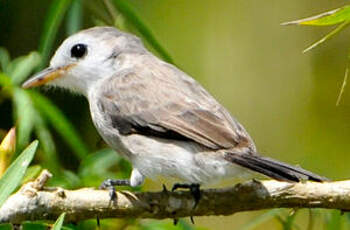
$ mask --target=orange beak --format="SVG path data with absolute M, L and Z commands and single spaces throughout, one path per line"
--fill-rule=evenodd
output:
M 48 82 L 61 77 L 65 75 L 68 70 L 75 66 L 75 64 L 70 64 L 62 67 L 54 68 L 52 68 L 50 67 L 43 70 L 33 76 L 22 84 L 22 88 L 26 88 L 25 89 L 34 87 L 46 84 Z

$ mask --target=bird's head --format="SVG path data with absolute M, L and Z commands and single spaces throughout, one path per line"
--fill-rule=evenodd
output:
M 50 66 L 28 79 L 22 86 L 24 88 L 29 88 L 46 84 L 72 90 L 74 92 L 86 95 L 91 86 L 100 80 L 109 77 L 122 68 L 125 63 L 118 62 L 118 58 L 121 54 L 131 52 L 145 52 L 145 48 L 139 39 L 135 36 L 120 31 L 112 27 L 95 27 L 90 29 L 84 30 L 67 38 L 56 51 L 50 62 Z

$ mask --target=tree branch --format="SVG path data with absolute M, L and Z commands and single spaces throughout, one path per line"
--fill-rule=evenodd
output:
M 123 218 L 152 218 L 159 219 L 192 216 L 225 215 L 230 215 L 237 212 L 276 208 L 322 208 L 346 210 L 350 210 L 350 181 L 345 181 L 318 183 L 313 182 L 297 183 L 292 183 L 273 181 L 249 181 L 226 189 L 210 189 L 201 191 L 201 199 L 197 207 L 193 209 L 194 201 L 190 193 L 185 191 L 177 192 L 164 191 L 160 192 L 137 192 L 121 191 L 117 192 L 117 200 L 111 203 L 108 191 L 85 188 L 77 190 L 65 190 L 61 188 L 45 188 L 44 184 L 52 176 L 46 170 L 33 182 L 27 183 L 16 193 L 10 197 L 0 209 L 0 223 L 10 222 L 15 223 L 20 223 L 25 220 L 55 220 L 62 212 L 66 212 L 65 221 L 74 222 L 92 218 L 110 218 L 114 217 Z

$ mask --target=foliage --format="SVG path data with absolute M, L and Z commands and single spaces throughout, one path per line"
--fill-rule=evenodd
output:
M 28 166 L 32 160 L 33 158 L 38 145 L 38 141 L 34 141 L 33 143 L 29 145 L 9 167 L 6 171 L 2 176 L 0 180 L 0 206 L 4 203 L 9 196 L 18 186 L 22 180 L 23 177 Z
M 87 148 L 67 118 L 62 113 L 52 102 L 42 95 L 33 91 L 24 90 L 20 87 L 20 83 L 37 67 L 40 62 L 40 57 L 38 53 L 33 52 L 26 56 L 17 58 L 12 61 L 6 51 L 2 48 L 1 56 L 2 64 L 1 68 L 3 71 L 0 75 L 0 84 L 3 88 L 2 91 L 4 97 L 13 101 L 14 119 L 17 123 L 17 150 L 20 151 L 28 144 L 33 131 L 37 136 L 45 153 L 45 164 L 51 171 L 56 172 L 60 166 L 58 164 L 58 159 L 54 142 L 48 127 L 48 123 L 61 134 L 63 138 L 72 148 L 77 157 L 81 158 L 88 153 Z
M 49 57 L 52 51 L 53 43 L 60 25 L 62 22 L 64 16 L 68 8 L 71 3 L 71 0 L 54 0 L 51 4 L 50 8 L 48 12 L 47 18 L 45 21 L 44 28 L 41 39 L 39 48 L 39 52 L 40 52 L 43 58 L 42 62 L 41 63 L 40 68 L 42 68 L 47 64 L 48 60 Z
M 8 167 L 11 161 L 11 159 L 15 151 L 16 139 L 16 133 L 15 128 L 12 128 L 7 134 L 2 141 L 0 145 L 0 176 L 4 174 L 4 173 Z
M 323 13 L 310 17 L 298 20 L 282 23 L 282 25 L 297 25 L 320 26 L 329 26 L 338 25 L 334 30 L 327 34 L 322 38 L 308 47 L 302 52 L 307 52 L 328 40 L 334 36 L 347 27 L 350 23 L 350 5 L 345 5 L 343 7 Z M 344 79 L 339 94 L 336 104 L 339 105 L 342 96 L 347 82 L 349 69 L 350 55 L 349 53 L 348 58 L 348 65 L 346 68 Z
M 173 60 L 170 55 L 165 49 L 157 40 L 150 29 L 146 25 L 144 22 L 135 12 L 129 1 L 123 0 L 114 0 L 114 3 L 119 12 L 124 16 L 126 20 L 130 21 L 132 24 L 138 31 L 141 35 L 151 46 L 155 51 L 159 53 L 164 60 L 170 63 L 173 63 Z M 117 23 L 117 17 L 114 22 Z M 113 11 L 112 8 L 111 11 Z
M 52 225 L 52 230 L 60 230 L 62 228 L 65 215 L 65 213 L 62 213 L 57 220 L 53 226 Z
M 336 29 L 332 31 L 324 37 L 310 46 L 303 51 L 306 52 L 314 48 L 329 39 L 349 25 L 350 21 L 350 5 L 346 5 L 346 6 L 317 15 L 310 17 L 298 20 L 288 22 L 281 24 L 284 25 L 297 25 L 320 26 L 330 26 L 340 24 Z

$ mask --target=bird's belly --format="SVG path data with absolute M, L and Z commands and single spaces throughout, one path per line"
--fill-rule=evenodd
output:
M 188 142 L 171 140 L 171 141 L 153 137 L 147 137 L 139 135 L 130 135 L 128 136 L 121 137 L 121 142 L 127 147 L 131 154 L 131 160 L 134 167 L 138 169 L 144 176 L 152 178 L 159 176 L 172 177 L 188 183 L 211 184 L 219 182 L 223 179 L 228 178 L 239 177 L 245 174 L 246 170 L 227 161 L 222 156 L 224 152 L 213 152 L 203 148 L 203 147 L 192 142 Z

